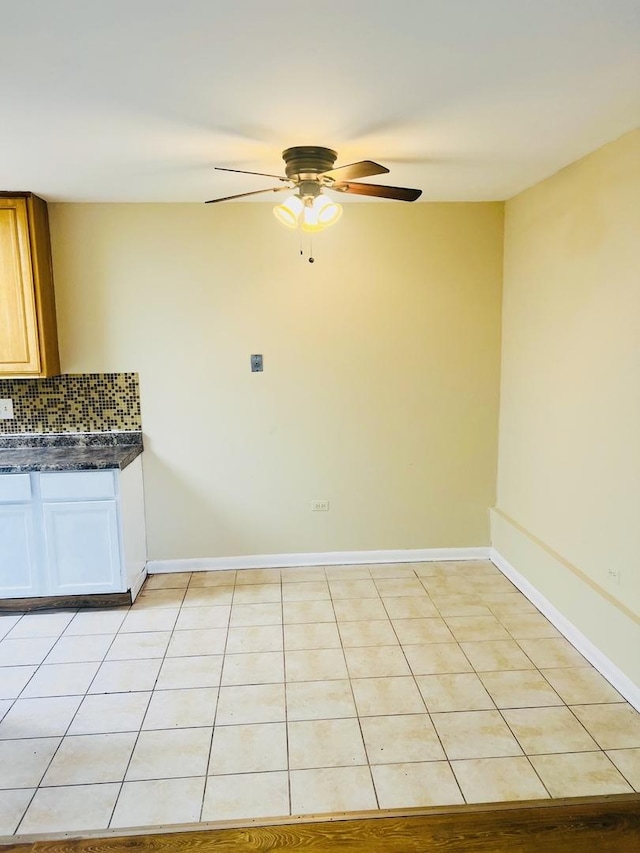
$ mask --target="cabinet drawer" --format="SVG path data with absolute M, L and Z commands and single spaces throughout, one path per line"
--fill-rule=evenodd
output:
M 19 502 L 31 500 L 31 491 L 30 476 L 27 472 L 22 474 L 8 474 L 0 475 L 0 502 Z
M 115 497 L 115 483 L 113 471 L 102 471 L 57 473 L 44 473 L 40 475 L 41 495 L 43 500 L 67 500 L 106 499 Z

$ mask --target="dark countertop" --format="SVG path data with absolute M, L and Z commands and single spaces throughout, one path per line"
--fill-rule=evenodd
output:
M 124 469 L 143 451 L 142 432 L 127 432 L 125 433 L 67 433 L 59 435 L 32 435 L 6 436 L 0 438 L 0 473 L 51 472 L 85 471 L 111 469 Z

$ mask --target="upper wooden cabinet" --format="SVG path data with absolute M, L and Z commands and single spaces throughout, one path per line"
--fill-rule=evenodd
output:
M 16 193 L 0 192 L 0 377 L 45 377 L 59 374 L 60 370 L 47 207 L 45 201 L 30 193 Z

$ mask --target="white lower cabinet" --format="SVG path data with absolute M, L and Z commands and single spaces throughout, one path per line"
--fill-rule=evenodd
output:
M 9 505 L 0 503 L 0 596 L 5 597 L 26 597 L 37 594 L 40 584 L 37 555 L 37 545 L 34 529 L 32 508 L 30 504 L 21 504 Z
M 144 577 L 146 556 L 141 466 L 139 457 L 124 470 L 14 474 L 0 474 L 0 597 L 65 596 L 131 591 L 134 598 Z
M 122 577 L 116 501 L 105 501 L 58 503 L 44 503 L 43 508 L 46 556 L 45 560 L 49 575 L 49 595 L 66 595 L 91 592 L 98 593 L 122 590 Z

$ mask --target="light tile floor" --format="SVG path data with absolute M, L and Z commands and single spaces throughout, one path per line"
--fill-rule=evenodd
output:
M 605 794 L 640 791 L 640 716 L 491 563 L 478 561 L 160 575 L 150 577 L 133 607 L 115 610 L 2 615 L 0 628 L 0 835 L 29 834 L 342 811 Z

